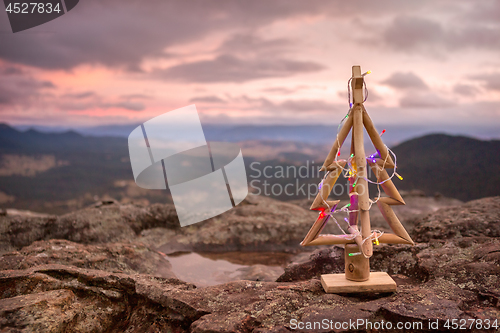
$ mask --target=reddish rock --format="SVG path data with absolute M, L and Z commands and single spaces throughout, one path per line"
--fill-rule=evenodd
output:
M 131 205 L 122 205 L 112 202 L 108 204 L 91 207 L 61 216 L 34 217 L 28 216 L 0 216 L 0 253 L 17 250 L 38 240 L 63 239 L 84 244 L 98 244 L 129 241 L 141 242 L 151 247 L 160 248 L 162 252 L 169 253 L 181 251 L 215 252 L 238 251 L 273 251 L 300 250 L 298 245 L 309 229 L 315 214 L 294 205 L 263 197 L 250 196 L 232 210 L 213 218 L 184 228 L 180 228 L 174 206 L 170 204 L 157 204 L 146 207 Z
M 60 264 L 73 266 L 77 267 L 129 274 L 140 273 L 167 278 L 174 278 L 175 276 L 171 270 L 171 266 L 165 256 L 156 251 L 150 249 L 143 244 L 129 243 L 110 243 L 98 245 L 86 245 L 64 240 L 52 240 L 48 241 L 38 241 L 20 250 L 0 255 L 0 269 L 5 270 L 9 269 L 20 270 L 46 264 Z
M 433 239 L 448 239 L 464 237 L 500 237 L 500 196 L 475 200 L 462 205 L 449 208 L 443 208 L 433 213 L 420 217 L 414 218 L 412 222 L 415 226 L 411 235 L 414 241 L 419 242 L 428 242 Z
M 307 261 L 300 263 L 293 263 L 287 266 L 284 273 L 275 281 L 279 282 L 304 281 L 314 278 L 318 278 L 323 274 L 341 273 L 344 272 L 345 261 L 344 260 L 344 248 L 333 246 L 330 248 L 321 250 L 317 250 L 312 253 Z
M 318 249 L 306 261 L 290 265 L 278 280 L 287 282 L 265 282 L 239 281 L 202 288 L 171 278 L 161 278 L 154 270 L 163 263 L 163 256 L 143 245 L 126 242 L 130 237 L 156 242 L 168 235 L 179 244 L 192 248 L 237 249 L 254 249 L 264 244 L 276 242 L 276 248 L 285 249 L 297 238 L 301 238 L 311 225 L 302 221 L 308 212 L 264 199 L 246 201 L 244 205 L 205 223 L 183 229 L 172 227 L 166 207 L 160 205 L 155 216 L 151 210 L 130 206 L 108 205 L 91 208 L 59 218 L 31 221 L 42 229 L 30 230 L 27 218 L 16 225 L 10 216 L 0 217 L 0 225 L 7 232 L 0 236 L 5 248 L 18 249 L 2 256 L 0 261 L 0 325 L 2 331 L 15 332 L 284 332 L 296 329 L 295 324 L 327 320 L 334 324 L 355 319 L 372 322 L 407 322 L 422 323 L 422 332 L 431 332 L 426 323 L 438 321 L 442 332 L 447 319 L 487 319 L 500 321 L 500 268 L 499 263 L 500 241 L 497 235 L 498 211 L 488 211 L 485 206 L 497 207 L 498 198 L 487 198 L 449 210 L 443 209 L 420 219 L 412 234 L 415 239 L 429 239 L 414 246 L 400 245 L 377 245 L 370 263 L 373 271 L 388 271 L 398 283 L 397 292 L 390 294 L 325 294 L 318 278 L 321 274 L 343 271 L 343 249 L 336 247 Z M 65 240 L 40 241 L 33 243 L 33 238 L 48 239 L 54 235 L 79 238 L 82 243 L 78 244 Z M 372 330 L 366 326 L 350 327 L 343 331 L 367 332 Z M 344 330 L 324 327 L 307 330 L 311 332 Z M 107 236 L 114 240 L 115 244 L 99 245 Z M 435 222 L 441 218 L 447 227 L 439 227 Z M 76 221 L 72 230 L 68 230 L 68 221 Z M 109 236 L 98 234 L 111 229 Z M 26 231 L 26 235 L 17 235 L 15 231 Z M 21 247 L 24 242 L 30 242 L 31 246 Z M 153 233 L 161 229 L 163 233 Z
M 292 328 L 294 320 L 303 322 L 328 318 L 334 322 L 360 318 L 372 321 L 420 321 L 473 318 L 480 316 L 492 319 L 500 318 L 500 312 L 495 299 L 470 290 L 463 289 L 441 276 L 424 283 L 400 283 L 396 293 L 381 295 L 360 294 L 346 295 L 325 294 L 318 279 L 287 283 L 239 281 L 198 289 L 191 285 L 175 279 L 167 279 L 138 274 L 129 275 L 57 265 L 45 265 L 22 270 L 0 271 L 0 305 L 5 329 L 41 328 L 48 327 L 54 332 L 60 331 L 157 332 L 169 331 L 174 332 L 278 332 Z M 64 309 L 65 315 L 53 319 L 52 314 L 61 313 Z M 52 302 L 44 302 L 48 295 L 52 295 Z M 360 327 L 361 333 L 368 330 Z M 55 290 L 56 294 L 45 294 Z

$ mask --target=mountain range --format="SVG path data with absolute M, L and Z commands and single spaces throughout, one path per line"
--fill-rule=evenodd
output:
M 120 200 L 145 200 L 150 203 L 170 201 L 168 191 L 144 190 L 135 186 L 128 156 L 127 139 L 123 137 L 108 137 L 85 136 L 74 131 L 55 133 L 45 133 L 32 129 L 21 131 L 5 124 L 0 124 L 0 208 L 13 208 L 60 213 L 92 203 L 96 198 L 111 197 Z M 400 190 L 422 190 L 429 196 L 438 192 L 445 196 L 466 201 L 482 197 L 500 195 L 500 140 L 485 141 L 462 136 L 454 136 L 442 134 L 431 134 L 411 139 L 391 147 L 397 156 L 398 173 L 404 177 L 403 181 L 393 180 Z M 277 140 L 245 140 L 245 132 L 227 128 L 226 134 L 215 132 L 205 135 L 212 140 L 240 141 L 247 168 L 247 176 L 251 176 L 250 163 L 259 162 L 260 168 L 293 165 L 304 165 L 309 161 L 316 161 L 320 166 L 329 145 L 334 141 L 335 133 L 324 134 L 323 144 Z M 300 179 L 300 183 L 317 184 L 320 179 L 314 175 L 308 179 Z M 279 183 L 296 181 L 291 175 L 283 179 L 269 180 Z M 272 152 L 265 158 L 258 154 L 263 151 Z M 301 196 L 290 198 L 277 195 L 282 200 L 297 199 Z M 290 133 L 299 129 L 286 129 Z
M 278 140 L 321 144 L 325 142 L 330 142 L 337 131 L 337 125 L 280 125 L 274 124 L 260 125 L 238 124 L 212 124 L 201 123 L 207 140 L 212 141 L 227 141 L 238 142 L 250 140 Z M 500 139 L 500 133 L 497 126 L 456 126 L 444 124 L 428 125 L 402 125 L 378 124 L 377 128 L 386 130 L 384 141 L 388 146 L 393 146 L 413 138 L 435 133 L 454 135 L 463 135 L 483 140 Z M 105 125 L 89 127 L 76 127 L 72 128 L 64 127 L 32 126 L 15 126 L 20 131 L 34 130 L 44 133 L 61 133 L 71 131 L 87 136 L 105 137 L 117 137 L 126 138 L 140 123 L 135 124 L 117 125 Z

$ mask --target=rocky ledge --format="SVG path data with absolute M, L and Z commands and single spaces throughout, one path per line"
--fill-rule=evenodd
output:
M 156 204 L 149 206 L 129 204 L 122 205 L 112 201 L 105 201 L 88 208 L 60 216 L 52 216 L 36 214 L 10 214 L 0 215 L 0 253 L 8 251 L 18 250 L 39 240 L 64 239 L 83 244 L 103 244 L 113 242 L 139 242 L 168 254 L 179 251 L 214 252 L 243 251 L 298 251 L 298 246 L 316 218 L 318 214 L 301 207 L 310 205 L 307 200 L 300 201 L 300 205 L 275 200 L 260 196 L 250 195 L 235 208 L 216 217 L 194 225 L 180 228 L 175 209 L 172 204 Z M 418 192 L 405 193 L 406 206 L 395 206 L 394 209 L 407 229 L 412 230 L 413 224 L 412 217 L 418 214 L 431 212 L 441 208 L 462 204 L 457 199 L 424 197 Z M 374 227 L 387 230 L 387 226 L 377 208 L 374 208 L 371 216 Z M 339 233 L 338 228 L 333 222 L 325 226 L 324 233 Z
M 4 332 L 286 332 L 294 330 L 299 322 L 310 323 L 327 321 L 333 323 L 366 320 L 374 322 L 423 322 L 420 332 L 433 331 L 428 325 L 437 321 L 441 331 L 447 331 L 444 326 L 447 319 L 487 319 L 500 321 L 500 240 L 498 233 L 500 221 L 500 196 L 478 200 L 452 208 L 446 208 L 415 218 L 412 236 L 417 242 L 416 246 L 377 245 L 371 264 L 372 271 L 386 271 L 398 282 L 398 291 L 392 294 L 353 294 L 347 295 L 325 294 L 318 279 L 321 274 L 343 271 L 343 249 L 338 247 L 319 249 L 299 262 L 290 264 L 277 282 L 237 281 L 210 287 L 199 288 L 168 275 L 169 266 L 161 254 L 145 245 L 121 237 L 129 231 L 115 231 L 112 244 L 103 245 L 94 239 L 89 241 L 89 233 L 80 232 L 80 244 L 65 240 L 50 240 L 49 233 L 39 233 L 40 242 L 8 243 L 23 237 L 13 237 L 14 223 L 9 222 L 10 233 L 2 239 L 11 251 L 0 256 L 0 329 Z M 256 230 L 265 229 L 266 241 L 271 242 L 280 235 L 272 236 L 264 221 L 273 219 L 264 216 L 250 224 Z M 128 228 L 141 237 L 142 222 L 130 221 Z M 365 327 L 337 329 L 333 326 L 323 331 L 370 331 Z M 67 233 L 69 239 L 83 229 L 77 222 L 73 233 Z M 292 214 L 286 205 L 286 212 L 279 211 L 275 214 Z M 72 220 L 83 221 L 77 214 Z M 57 218 L 51 223 L 62 224 Z M 213 220 L 215 230 L 221 230 Z M 51 226 L 43 230 L 56 231 Z M 113 228 L 103 223 L 102 228 Z M 317 328 L 308 331 L 322 331 Z M 471 331 L 485 331 L 478 328 Z
M 122 205 L 112 201 L 103 202 L 91 207 L 61 216 L 6 215 L 0 217 L 0 252 L 17 250 L 39 240 L 64 239 L 84 244 L 101 244 L 113 242 L 139 242 L 155 248 L 161 248 L 162 252 L 170 253 L 180 251 L 218 252 L 237 251 L 284 251 L 297 248 L 298 244 L 310 227 L 316 214 L 295 205 L 262 197 L 250 195 L 234 209 L 204 222 L 181 228 L 173 204 L 156 204 L 146 207 L 132 204 Z

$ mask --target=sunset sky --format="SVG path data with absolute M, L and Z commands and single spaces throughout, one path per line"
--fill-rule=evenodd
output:
M 6 12 L 0 12 L 0 121 L 15 125 L 33 125 L 74 127 L 137 123 L 168 111 L 195 103 L 204 123 L 223 124 L 337 124 L 348 109 L 347 85 L 352 65 L 361 65 L 362 71 L 373 71 L 366 78 L 369 96 L 365 106 L 374 120 L 386 124 L 435 124 L 489 126 L 500 124 L 500 1 L 402 1 L 398 0 L 368 1 L 299 1 L 281 0 L 237 1 L 233 0 L 173 1 L 82 0 L 72 11 L 46 24 L 15 34 L 10 29 Z

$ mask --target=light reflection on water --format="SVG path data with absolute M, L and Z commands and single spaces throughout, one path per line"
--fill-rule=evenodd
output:
M 170 254 L 166 256 L 172 265 L 172 270 L 177 277 L 184 281 L 192 283 L 200 287 L 220 284 L 232 281 L 242 280 L 265 281 L 274 281 L 284 272 L 284 268 L 293 255 L 286 253 L 275 253 L 255 252 L 247 253 L 237 252 L 215 253 L 201 253 L 186 252 L 182 253 Z

